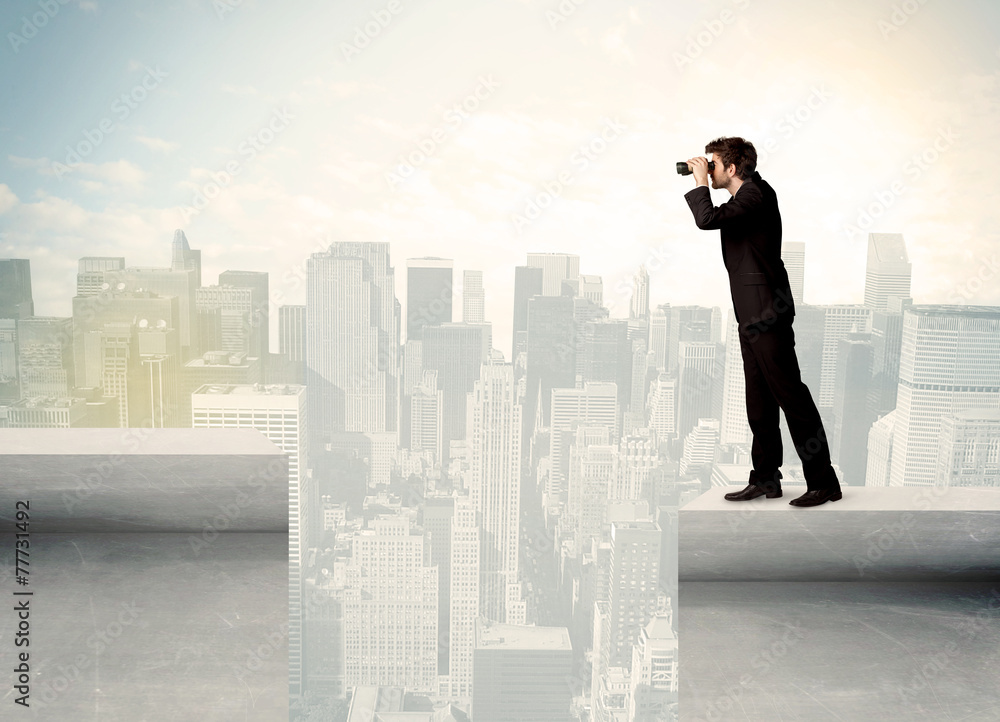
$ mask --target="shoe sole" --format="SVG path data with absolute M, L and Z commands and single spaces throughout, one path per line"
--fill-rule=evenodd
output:
M 747 501 L 755 499 L 761 496 L 768 498 L 779 498 L 783 496 L 781 491 L 775 493 L 769 492 L 765 492 L 765 494 L 755 496 L 748 499 L 744 498 L 730 498 L 728 495 L 724 497 L 726 500 L 733 501 Z
M 831 501 L 829 502 L 836 501 L 842 499 L 842 492 L 838 492 L 838 494 L 827 499 L 826 501 Z M 799 506 L 816 506 L 820 504 L 803 505 L 793 503 L 797 500 L 793 500 L 789 502 L 790 505 Z M 819 502 L 822 504 L 827 502 Z

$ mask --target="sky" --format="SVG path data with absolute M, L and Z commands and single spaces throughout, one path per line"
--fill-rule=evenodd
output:
M 914 302 L 999 304 L 998 211 L 989 183 L 1000 146 L 1000 6 L 991 1 L 705 0 L 683 3 L 576 0 L 394 0 L 278 3 L 260 0 L 98 1 L 8 0 L 0 13 L 0 83 L 0 257 L 30 258 L 36 315 L 70 316 L 77 260 L 84 255 L 124 256 L 130 266 L 168 266 L 174 229 L 183 228 L 193 248 L 202 249 L 204 285 L 228 269 L 269 271 L 274 304 L 305 302 L 305 258 L 338 240 L 389 241 L 405 320 L 405 259 L 433 255 L 455 260 L 455 320 L 461 320 L 461 272 L 483 270 L 487 319 L 494 325 L 494 346 L 509 356 L 514 269 L 531 252 L 578 253 L 581 273 L 600 275 L 612 317 L 627 317 L 632 276 L 643 263 L 650 274 L 651 302 L 731 306 L 717 233 L 697 230 L 683 196 L 695 181 L 675 174 L 674 163 L 704 152 L 706 142 L 721 135 L 742 135 L 758 147 L 758 171 L 777 191 L 785 240 L 806 242 L 805 302 L 861 303 L 868 231 L 903 233 L 913 265 Z M 715 190 L 716 205 L 730 199 L 727 191 Z

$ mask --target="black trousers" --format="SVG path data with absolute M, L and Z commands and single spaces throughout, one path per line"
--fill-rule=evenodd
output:
M 739 332 L 746 385 L 746 404 L 749 425 L 753 435 L 751 455 L 753 466 L 750 480 L 762 486 L 780 488 L 780 466 L 784 457 L 779 426 L 779 408 L 784 412 L 790 435 L 801 460 L 808 490 L 821 489 L 840 489 L 840 484 L 832 467 L 827 437 L 817 408 L 808 388 L 801 379 L 800 370 L 794 348 L 794 335 L 791 323 L 779 322 L 762 332 L 752 328 Z

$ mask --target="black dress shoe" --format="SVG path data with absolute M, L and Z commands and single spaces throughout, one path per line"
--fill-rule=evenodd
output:
M 840 489 L 819 489 L 805 492 L 802 496 L 791 500 L 788 504 L 802 507 L 815 506 L 830 501 L 840 500 L 842 497 L 842 493 Z
M 775 498 L 783 496 L 780 488 L 769 490 L 754 483 L 749 483 L 742 491 L 728 493 L 723 497 L 727 500 L 736 501 L 750 500 L 763 495 L 769 498 Z

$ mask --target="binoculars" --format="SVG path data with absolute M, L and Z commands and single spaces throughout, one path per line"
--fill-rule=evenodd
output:
M 677 173 L 681 175 L 689 175 L 693 173 L 692 169 L 686 161 L 676 162 Z M 714 170 L 715 165 L 713 161 L 708 161 L 708 170 L 710 171 Z

